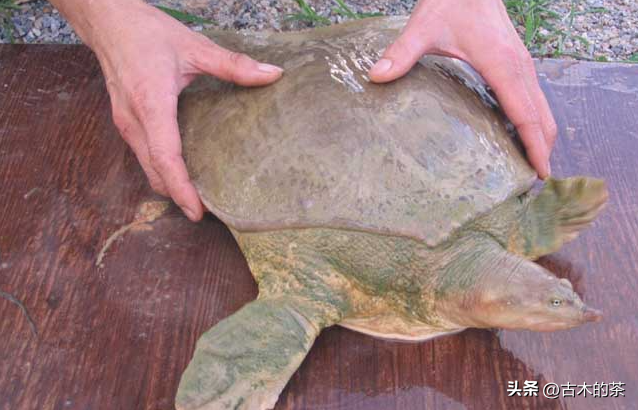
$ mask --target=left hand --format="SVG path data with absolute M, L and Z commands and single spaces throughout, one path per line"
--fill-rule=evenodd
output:
M 466 61 L 478 71 L 493 90 L 505 113 L 514 124 L 526 149 L 529 161 L 543 179 L 550 175 L 549 157 L 556 138 L 557 127 L 546 99 L 538 83 L 533 61 L 510 21 L 502 0 L 421 0 L 415 8 L 409 21 L 399 38 L 385 50 L 383 57 L 370 69 L 369 76 L 373 82 L 389 82 L 406 74 L 423 55 L 428 53 L 453 57 Z
M 189 176 L 182 154 L 182 145 L 177 118 L 178 95 L 197 75 L 209 75 L 244 86 L 258 86 L 272 83 L 282 76 L 282 68 L 258 62 L 245 55 L 222 48 L 201 34 L 194 32 L 165 13 L 140 0 L 110 0 L 106 1 L 66 0 L 51 0 L 72 23 L 82 39 L 96 54 L 103 72 L 111 102 L 114 123 L 135 154 L 152 187 L 157 193 L 171 197 L 189 219 L 196 221 L 202 218 L 204 208 Z

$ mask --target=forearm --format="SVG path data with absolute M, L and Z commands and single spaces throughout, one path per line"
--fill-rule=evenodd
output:
M 97 44 L 100 28 L 117 20 L 117 14 L 134 6 L 142 2 L 139 0 L 50 0 L 51 4 L 58 9 L 58 10 L 73 27 L 77 35 L 81 38 L 84 43 L 95 51 Z

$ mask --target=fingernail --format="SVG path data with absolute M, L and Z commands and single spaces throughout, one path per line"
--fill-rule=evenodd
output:
M 544 179 L 547 179 L 551 174 L 550 154 L 550 152 L 546 142 L 542 136 L 543 145 L 544 145 L 546 161 L 545 166 L 546 175 Z
M 186 207 L 183 207 L 182 210 L 185 214 L 190 220 L 194 220 L 196 219 L 196 215 L 195 212 L 190 209 Z
M 551 172 L 549 156 L 550 154 L 543 134 L 540 131 L 537 138 L 538 140 L 541 158 L 546 158 L 544 164 L 539 164 L 540 169 L 538 169 L 539 173 L 539 177 L 544 180 L 550 176 Z
M 375 71 L 377 74 L 381 74 L 387 72 L 392 66 L 392 61 L 388 59 L 382 58 L 384 59 L 380 59 L 372 68 L 371 71 Z
M 263 63 L 258 63 L 258 69 L 263 72 L 271 74 L 274 73 L 279 73 L 283 72 L 283 69 L 277 66 L 269 64 Z

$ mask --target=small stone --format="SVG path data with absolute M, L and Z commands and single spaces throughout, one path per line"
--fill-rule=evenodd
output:
M 60 27 L 60 23 L 59 20 L 56 19 L 52 19 L 51 21 L 50 28 L 52 32 L 56 32 L 58 31 Z
M 72 33 L 73 32 L 73 28 L 68 24 L 66 24 L 60 29 L 60 33 L 64 35 L 68 35 Z

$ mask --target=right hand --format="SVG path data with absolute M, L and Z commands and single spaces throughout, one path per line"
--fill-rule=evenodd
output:
M 471 64 L 482 76 L 494 91 L 505 113 L 516 127 L 531 163 L 542 179 L 548 178 L 551 172 L 549 159 L 557 134 L 556 124 L 544 94 L 538 83 L 534 63 L 511 22 L 502 0 L 420 0 L 398 39 L 386 49 L 383 56 L 370 71 L 370 79 L 375 82 L 388 82 L 405 75 L 424 54 L 435 54 L 458 58 Z
M 177 103 L 179 93 L 199 74 L 209 74 L 226 81 L 246 86 L 254 86 L 272 83 L 282 76 L 282 68 L 257 62 L 245 55 L 233 52 L 218 46 L 201 34 L 196 33 L 163 12 L 140 1 L 109 1 L 108 11 L 90 21 L 88 38 L 83 38 L 96 53 L 103 71 L 111 100 L 113 119 L 123 138 L 135 153 L 154 191 L 163 195 L 170 196 L 192 221 L 200 220 L 204 210 L 196 190 L 190 180 L 181 153 L 181 142 L 177 120 Z

